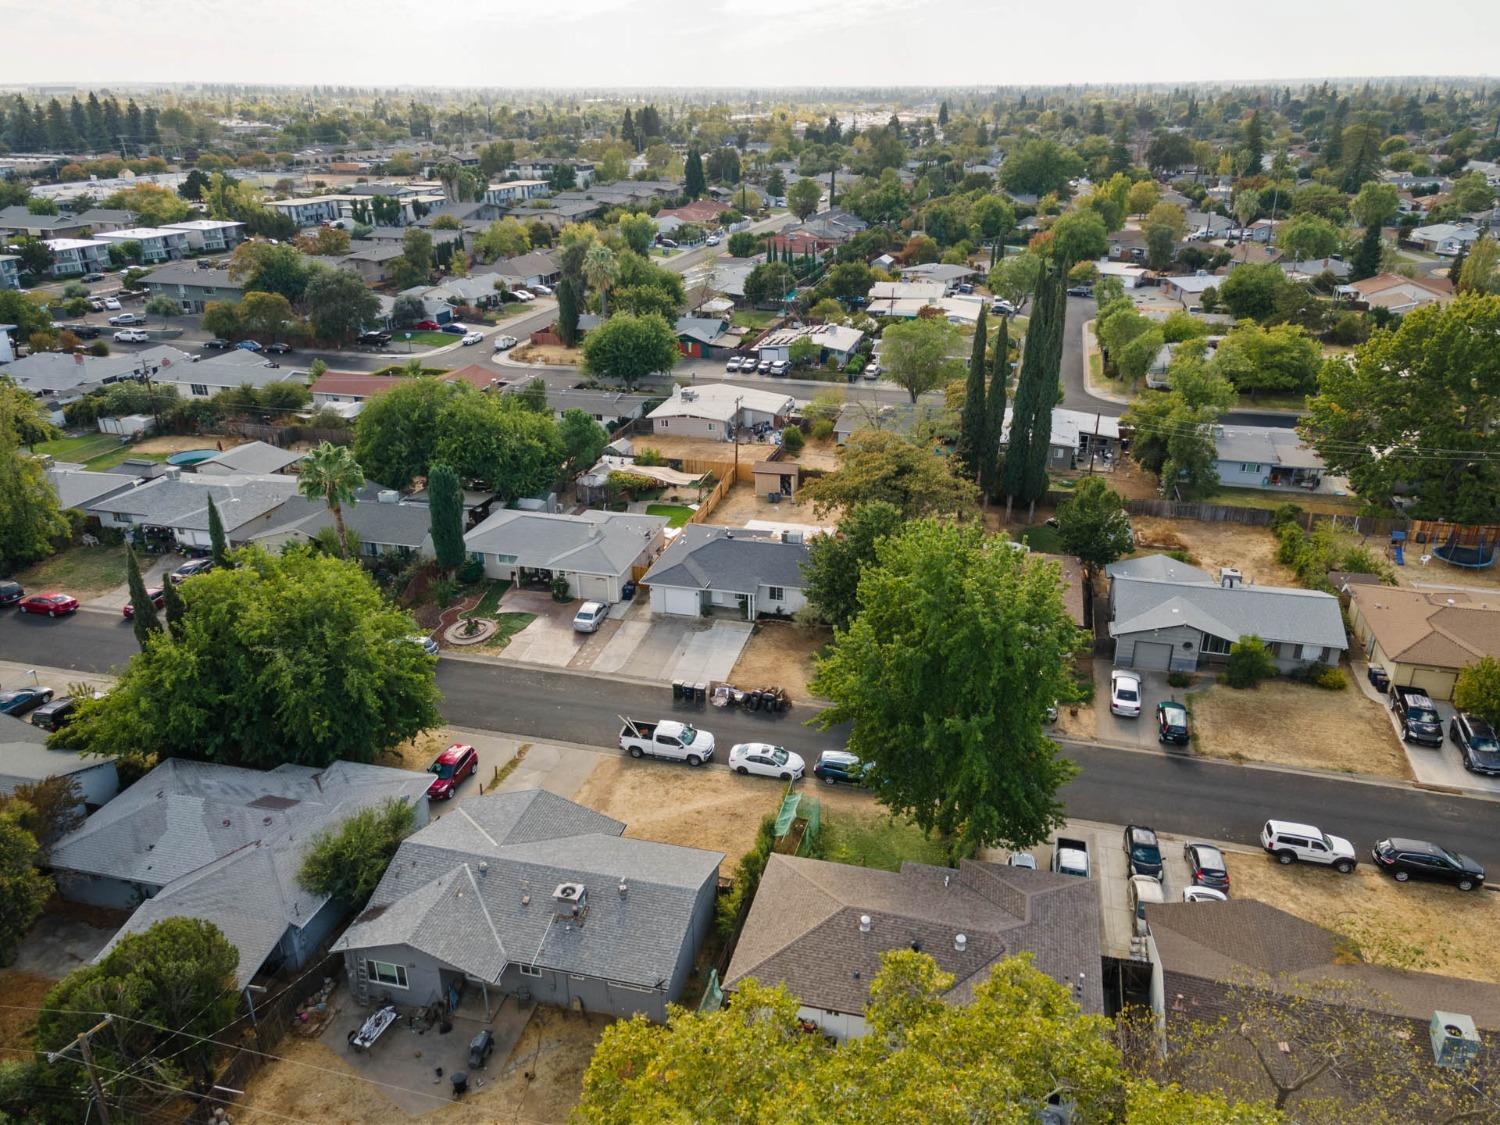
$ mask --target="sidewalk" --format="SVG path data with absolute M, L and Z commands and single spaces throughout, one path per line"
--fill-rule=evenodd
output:
M 107 688 L 113 685 L 113 678 L 73 670 L 41 666 L 33 666 L 11 661 L 0 661 L 0 690 L 9 690 L 38 684 L 50 687 L 60 696 L 66 694 L 70 684 L 86 684 L 95 688 Z
M 1090 360 L 1093 355 L 1100 354 L 1100 349 L 1094 333 L 1095 320 L 1088 320 L 1081 325 L 1080 330 L 1082 337 L 1082 372 L 1085 391 L 1089 396 L 1123 405 L 1129 405 L 1133 400 L 1130 396 L 1118 392 L 1106 381 L 1096 380 L 1093 376 Z

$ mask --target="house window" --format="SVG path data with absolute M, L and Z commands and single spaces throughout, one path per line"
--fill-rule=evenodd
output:
M 769 586 L 767 594 L 768 600 L 779 602 L 785 600 L 784 588 L 777 586 Z
M 209 393 L 206 385 L 202 384 L 190 384 L 190 391 L 192 395 L 202 397 L 207 397 Z
M 112 517 L 116 523 L 133 524 L 133 516 L 128 513 L 112 513 Z
M 1325 650 L 1323 646 L 1310 645 L 1301 645 L 1299 653 L 1300 659 L 1311 662 L 1323 662 L 1324 658 Z
M 494 557 L 497 564 L 502 565 L 515 565 L 518 561 L 518 556 L 513 554 L 496 554 Z
M 1261 466 L 1257 463 L 1241 463 L 1241 471 L 1248 473 L 1257 473 L 1261 471 Z
M 539 968 L 534 966 L 521 964 L 517 966 L 520 975 L 530 977 L 539 978 L 543 975 L 543 971 Z
M 1202 641 L 1202 652 L 1207 654 L 1226 655 L 1230 652 L 1232 641 L 1209 634 L 1204 634 Z
M 368 977 L 381 984 L 404 989 L 408 988 L 406 971 L 403 966 L 374 960 L 366 960 Z

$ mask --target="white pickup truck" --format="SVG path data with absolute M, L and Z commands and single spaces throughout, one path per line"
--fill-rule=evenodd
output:
M 1089 848 L 1087 840 L 1058 836 L 1054 845 L 1050 870 L 1057 873 L 1089 878 L 1090 874 Z
M 682 761 L 696 767 L 712 758 L 715 748 L 715 741 L 712 734 L 676 720 L 662 720 L 654 723 L 622 718 L 623 725 L 619 737 L 620 748 L 636 758 L 647 756 Z

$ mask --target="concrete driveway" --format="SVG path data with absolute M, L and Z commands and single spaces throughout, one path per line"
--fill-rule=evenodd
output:
M 500 655 L 499 659 L 559 667 L 568 667 L 579 654 L 588 637 L 573 630 L 572 621 L 581 602 L 558 603 L 545 591 L 512 588 L 505 593 L 499 607 L 501 612 L 528 612 L 536 615 L 535 620 L 513 637 Z
M 152 559 L 147 568 L 142 571 L 142 578 L 148 590 L 165 584 L 167 574 L 185 561 L 179 554 L 174 553 Z M 81 603 L 84 608 L 105 609 L 119 614 L 124 606 L 130 599 L 128 584 L 123 584 L 109 592 Z
M 1418 783 L 1500 795 L 1500 778 L 1471 773 L 1464 768 L 1461 752 L 1449 736 L 1450 723 L 1457 710 L 1450 701 L 1433 701 L 1443 724 L 1444 740 L 1442 746 L 1437 748 L 1416 743 L 1403 743 L 1403 747 L 1414 778 Z M 1388 698 L 1377 690 L 1367 679 L 1368 664 L 1360 660 L 1351 666 L 1351 673 L 1360 691 L 1381 704 L 1391 725 L 1394 737 L 1400 741 L 1400 724 L 1390 707 Z
M 744 621 L 653 615 L 644 599 L 632 607 L 590 667 L 597 672 L 615 672 L 667 682 L 680 679 L 695 682 L 727 680 L 752 632 L 751 623 Z
M 1140 718 L 1123 718 L 1110 713 L 1110 674 L 1113 668 L 1109 661 L 1101 659 L 1094 662 L 1095 691 L 1094 706 L 1097 718 L 1097 736 L 1100 741 L 1154 749 L 1164 748 L 1157 736 L 1155 709 L 1158 702 L 1174 699 L 1180 701 L 1185 699 L 1187 689 L 1174 689 L 1166 683 L 1166 672 L 1136 672 L 1141 678 L 1142 704 Z

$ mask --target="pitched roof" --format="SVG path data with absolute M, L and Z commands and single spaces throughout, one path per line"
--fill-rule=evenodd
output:
M 1206 571 L 1163 554 L 1152 554 L 1135 558 L 1122 560 L 1108 565 L 1105 569 L 1109 577 L 1136 578 L 1169 581 L 1214 584 L 1214 578 Z
M 1186 625 L 1210 635 L 1232 642 L 1245 635 L 1256 635 L 1268 642 L 1282 642 L 1345 649 L 1347 641 L 1337 597 L 1322 592 L 1280 587 L 1248 586 L 1225 587 L 1194 581 L 1114 577 L 1111 592 L 1114 618 L 1110 625 L 1110 636 L 1149 632 Z
M 367 482 L 353 501 L 341 506 L 345 527 L 363 543 L 386 547 L 404 547 L 428 556 L 433 553 L 430 508 L 425 504 L 413 503 L 408 499 L 382 501 L 379 497 L 385 490 L 377 483 Z M 289 498 L 263 530 L 257 530 L 252 539 L 284 539 L 289 535 L 313 538 L 323 529 L 336 527 L 332 515 L 325 503 L 297 495 Z
M 128 378 L 140 369 L 142 363 L 172 367 L 191 364 L 193 357 L 174 348 L 162 346 L 147 348 L 137 352 L 99 357 L 85 355 L 70 355 L 59 352 L 38 352 L 7 364 L 3 371 L 20 386 L 34 394 L 51 393 L 65 393 L 87 384 L 100 384 Z
M 703 384 L 686 388 L 674 387 L 672 395 L 647 415 L 652 419 L 667 417 L 695 417 L 726 421 L 732 420 L 742 410 L 771 414 L 787 414 L 795 405 L 795 399 L 784 393 L 727 384 Z
M 690 338 L 711 345 L 717 341 L 724 335 L 726 328 L 724 321 L 717 318 L 700 318 L 684 316 L 677 318 L 673 330 L 677 336 Z
M 54 465 L 47 470 L 47 477 L 58 497 L 61 508 L 79 508 L 131 485 L 130 479 L 114 473 L 94 472 L 79 468 Z
M 267 359 L 261 354 L 245 349 L 233 348 L 213 357 L 190 363 L 174 363 L 169 367 L 165 366 L 155 377 L 157 382 L 187 385 L 197 384 L 212 387 L 235 388 L 248 384 L 259 387 L 285 381 L 302 382 L 306 376 L 292 368 L 283 366 L 276 361 Z
M 729 989 L 750 976 L 768 985 L 783 982 L 808 1007 L 847 1013 L 863 1013 L 884 951 L 920 947 L 957 979 L 947 998 L 958 1003 L 967 1001 L 998 959 L 1024 951 L 1033 953 L 1038 968 L 1075 989 L 1075 999 L 1090 1013 L 1104 1010 L 1099 968 L 1098 892 L 1087 880 L 969 860 L 955 870 L 907 862 L 896 873 L 773 853 L 767 865 L 723 983 Z M 870 932 L 861 932 L 861 915 L 870 917 Z M 956 935 L 965 935 L 964 950 L 956 949 Z
M 787 542 L 777 535 L 761 534 L 703 524 L 686 525 L 643 578 L 645 584 L 746 593 L 753 593 L 761 585 L 801 588 L 805 581 L 801 568 L 810 555 L 806 544 Z
M 1295 430 L 1288 428 L 1251 426 L 1235 424 L 1215 426 L 1214 433 L 1217 460 L 1221 461 L 1247 463 L 1260 463 L 1291 468 L 1322 469 L 1323 460 Z
M 188 474 L 180 477 L 162 476 L 138 485 L 130 490 L 91 501 L 86 506 L 87 510 L 132 514 L 137 524 L 198 530 L 208 530 L 208 504 L 210 497 L 218 510 L 226 532 L 232 532 L 258 518 L 276 510 L 297 493 L 297 481 L 285 476 L 202 476 Z
M 86 756 L 76 751 L 47 748 L 47 733 L 20 718 L 8 715 L 0 715 L 0 793 L 9 794 L 19 785 L 28 785 L 52 777 L 69 775 L 99 768 L 113 768 L 113 758 Z
M 1349 594 L 1386 655 L 1396 662 L 1454 669 L 1463 668 L 1486 656 L 1500 658 L 1500 595 L 1486 596 L 1456 590 L 1430 592 L 1372 585 L 1357 585 L 1349 588 Z
M 259 474 L 269 474 L 278 472 L 300 461 L 307 453 L 288 450 L 257 440 L 225 450 L 195 466 L 195 471 L 200 474 L 216 474 L 230 472 L 241 472 Z
M 496 512 L 465 534 L 465 544 L 471 551 L 514 556 L 520 566 L 597 575 L 623 575 L 668 522 L 664 517 L 612 513 L 592 510 L 575 515 L 508 509 Z
M 621 837 L 625 825 L 544 790 L 524 790 L 472 798 L 405 840 L 366 908 L 334 944 L 335 951 L 403 944 L 481 979 L 497 981 L 508 963 L 529 964 L 652 989 L 673 977 L 684 943 L 691 940 L 690 923 L 703 884 L 716 878 L 722 854 Z M 562 883 L 583 883 L 587 907 L 582 919 L 560 917 L 551 894 Z

